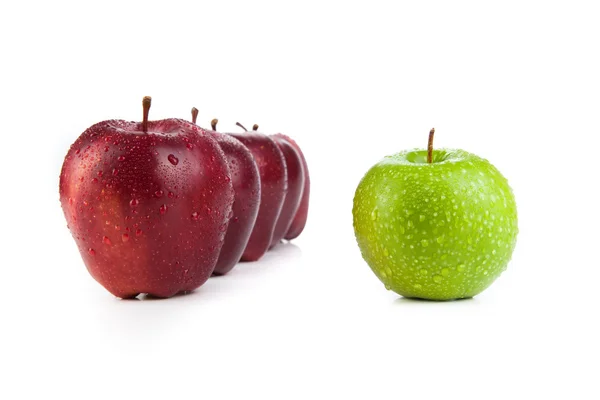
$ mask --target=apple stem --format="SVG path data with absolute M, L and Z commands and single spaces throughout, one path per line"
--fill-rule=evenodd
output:
M 199 111 L 197 108 L 193 107 L 191 110 L 192 118 L 192 123 L 195 124 L 196 124 L 197 118 Z
M 218 122 L 218 118 L 217 120 L 216 118 L 211 121 L 211 127 L 213 131 L 216 131 L 217 124 Z
M 143 109 L 142 131 L 147 134 L 148 126 L 148 120 L 149 112 L 151 104 L 151 97 L 149 96 L 144 96 L 142 101 L 143 107 Z
M 246 132 L 248 131 L 241 123 L 237 122 L 236 121 L 236 125 L 240 127 L 246 131 Z
M 433 161 L 433 141 L 435 130 L 435 128 L 432 128 L 429 133 L 428 145 L 427 156 L 427 161 L 428 163 L 432 163 Z
M 252 131 L 257 131 L 259 127 L 259 126 L 258 124 L 254 124 L 252 129 L 254 130 Z

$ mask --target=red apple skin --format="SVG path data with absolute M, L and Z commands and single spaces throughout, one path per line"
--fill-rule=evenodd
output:
M 304 187 L 304 173 L 302 159 L 291 143 L 282 136 L 273 135 L 271 136 L 284 155 L 286 164 L 288 188 L 281 212 L 277 221 L 271 243 L 271 247 L 275 246 L 283 239 L 289 228 L 296 214 L 301 200 Z
M 232 214 L 218 261 L 214 271 L 214 275 L 223 275 L 230 271 L 240 260 L 247 245 L 258 215 L 261 196 L 260 174 L 251 152 L 240 141 L 229 135 L 207 130 L 206 132 L 214 138 L 223 151 L 227 160 L 231 176 L 234 192 L 234 199 Z
M 238 134 L 230 134 L 248 148 L 252 154 L 259 171 L 261 186 L 261 197 L 258 215 L 250 238 L 240 261 L 255 261 L 261 258 L 269 249 L 277 220 L 281 211 L 287 191 L 287 175 L 285 159 L 283 154 L 273 139 L 263 134 L 254 131 Z
M 295 148 L 302 161 L 304 180 L 304 186 L 299 206 L 293 219 L 284 237 L 287 240 L 291 240 L 296 238 L 301 234 L 305 227 L 307 221 L 310 195 L 310 179 L 308 167 L 306 160 L 300 147 L 294 140 L 283 134 L 276 134 L 275 136 L 286 140 Z
M 130 298 L 142 293 L 164 298 L 196 289 L 206 281 L 214 270 L 227 228 L 233 201 L 233 188 L 225 156 L 214 139 L 186 121 L 173 119 L 149 122 L 147 133 L 142 132 L 142 123 L 117 120 L 103 121 L 87 129 L 73 144 L 65 157 L 59 183 L 60 201 L 69 227 L 89 273 L 111 293 L 120 298 Z

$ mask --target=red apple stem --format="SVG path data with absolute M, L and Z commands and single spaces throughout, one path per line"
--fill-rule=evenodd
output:
M 197 108 L 193 107 L 191 110 L 192 118 L 191 122 L 194 124 L 196 124 L 197 119 L 199 111 Z
M 236 121 L 236 125 L 240 127 L 246 131 L 246 132 L 248 131 L 241 123 L 237 122 Z
M 151 97 L 149 96 L 144 96 L 142 101 L 143 109 L 142 132 L 147 133 L 148 127 L 148 120 L 149 112 L 151 104 Z
M 254 124 L 252 129 L 253 131 L 257 131 L 259 127 L 259 126 L 258 124 Z
M 432 163 L 433 161 L 433 141 L 435 130 L 435 128 L 432 128 L 429 133 L 428 145 L 427 156 L 427 161 L 428 163 Z
M 211 127 L 213 131 L 216 131 L 217 124 L 218 122 L 218 118 L 217 120 L 216 118 L 211 121 Z

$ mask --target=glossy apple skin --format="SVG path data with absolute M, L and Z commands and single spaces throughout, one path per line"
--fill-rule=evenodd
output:
M 403 296 L 435 300 L 447 300 L 472 297 L 483 291 L 505 270 L 515 246 L 518 230 L 517 210 L 515 200 L 507 181 L 496 168 L 486 160 L 461 150 L 442 149 L 434 151 L 434 163 L 426 164 L 426 150 L 405 151 L 385 158 L 369 170 L 360 183 L 355 194 L 353 211 L 355 235 L 364 259 L 385 286 Z
M 297 212 L 301 200 L 304 187 L 304 173 L 302 159 L 292 144 L 282 136 L 272 135 L 272 137 L 284 155 L 286 165 L 288 188 L 281 212 L 279 216 L 276 224 L 271 242 L 271 247 L 275 246 L 283 239 L 289 228 Z
M 294 147 L 301 159 L 304 178 L 304 185 L 299 205 L 294 217 L 284 237 L 287 240 L 291 240 L 297 238 L 303 231 L 307 222 L 310 196 L 310 179 L 308 165 L 300 147 L 294 140 L 287 136 L 282 134 L 277 134 L 273 136 L 284 139 Z
M 73 144 L 64 160 L 59 183 L 60 201 L 69 227 L 89 273 L 111 293 L 118 297 L 129 298 L 145 293 L 158 297 L 169 297 L 181 292 L 194 290 L 204 283 L 213 272 L 227 228 L 233 201 L 233 189 L 225 156 L 216 141 L 211 137 L 201 133 L 197 127 L 182 120 L 149 121 L 147 133 L 143 133 L 140 123 L 112 120 L 100 122 L 87 129 Z
M 284 156 L 273 139 L 263 134 L 256 132 L 246 132 L 239 134 L 230 134 L 248 148 L 252 154 L 259 171 L 261 186 L 261 197 L 258 215 L 248 243 L 242 257 L 241 261 L 255 261 L 261 258 L 269 249 L 273 236 L 276 223 L 281 211 L 287 191 L 287 169 Z
M 205 131 L 215 139 L 224 152 L 230 171 L 234 192 L 234 200 L 231 218 L 220 254 L 214 271 L 214 275 L 223 275 L 230 271 L 240 260 L 247 245 L 258 215 L 261 192 L 259 171 L 252 154 L 240 141 L 231 136 L 213 131 Z

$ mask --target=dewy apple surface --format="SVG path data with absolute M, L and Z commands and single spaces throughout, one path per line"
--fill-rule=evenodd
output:
M 404 296 L 436 300 L 447 300 L 472 297 L 486 289 L 505 270 L 514 249 L 518 230 L 516 202 L 508 182 L 495 167 L 486 160 L 461 150 L 432 149 L 433 130 L 432 129 L 428 150 L 404 151 L 383 159 L 369 170 L 359 184 L 355 194 L 353 212 L 356 238 L 364 259 L 386 287 Z
M 230 271 L 240 260 L 249 240 L 258 214 L 261 192 L 259 172 L 251 152 L 240 142 L 232 136 L 216 132 L 216 125 L 218 121 L 215 118 L 212 122 L 212 131 L 202 129 L 202 133 L 210 135 L 215 139 L 223 151 L 227 162 L 234 190 L 234 199 L 231 216 L 221 251 L 214 271 L 215 275 L 223 275 Z M 192 108 L 192 123 L 196 124 L 198 109 Z
M 284 156 L 274 140 L 266 135 L 253 131 L 247 131 L 239 134 L 231 133 L 229 134 L 244 144 L 252 153 L 260 173 L 261 191 L 261 198 L 258 216 L 249 241 L 242 257 L 242 261 L 255 261 L 261 258 L 269 249 L 277 221 L 284 202 L 287 190 L 287 170 Z
M 200 134 L 199 128 L 183 120 L 174 119 L 148 121 L 150 98 L 144 98 L 144 117 L 141 123 L 112 120 L 100 122 L 87 129 L 73 144 L 65 158 L 60 177 L 60 199 L 66 220 L 84 261 L 91 275 L 115 296 L 127 298 L 146 293 L 160 297 L 169 297 L 181 292 L 194 290 L 205 282 L 214 270 L 228 224 L 233 201 L 233 189 L 225 157 L 217 142 L 210 136 Z
M 280 135 L 273 135 L 271 136 L 284 155 L 286 164 L 288 188 L 281 212 L 278 218 L 271 243 L 271 247 L 277 245 L 285 236 L 294 220 L 301 202 L 306 179 L 302 160 L 298 152 L 290 142 Z M 258 129 L 258 125 L 254 125 L 253 130 Z

